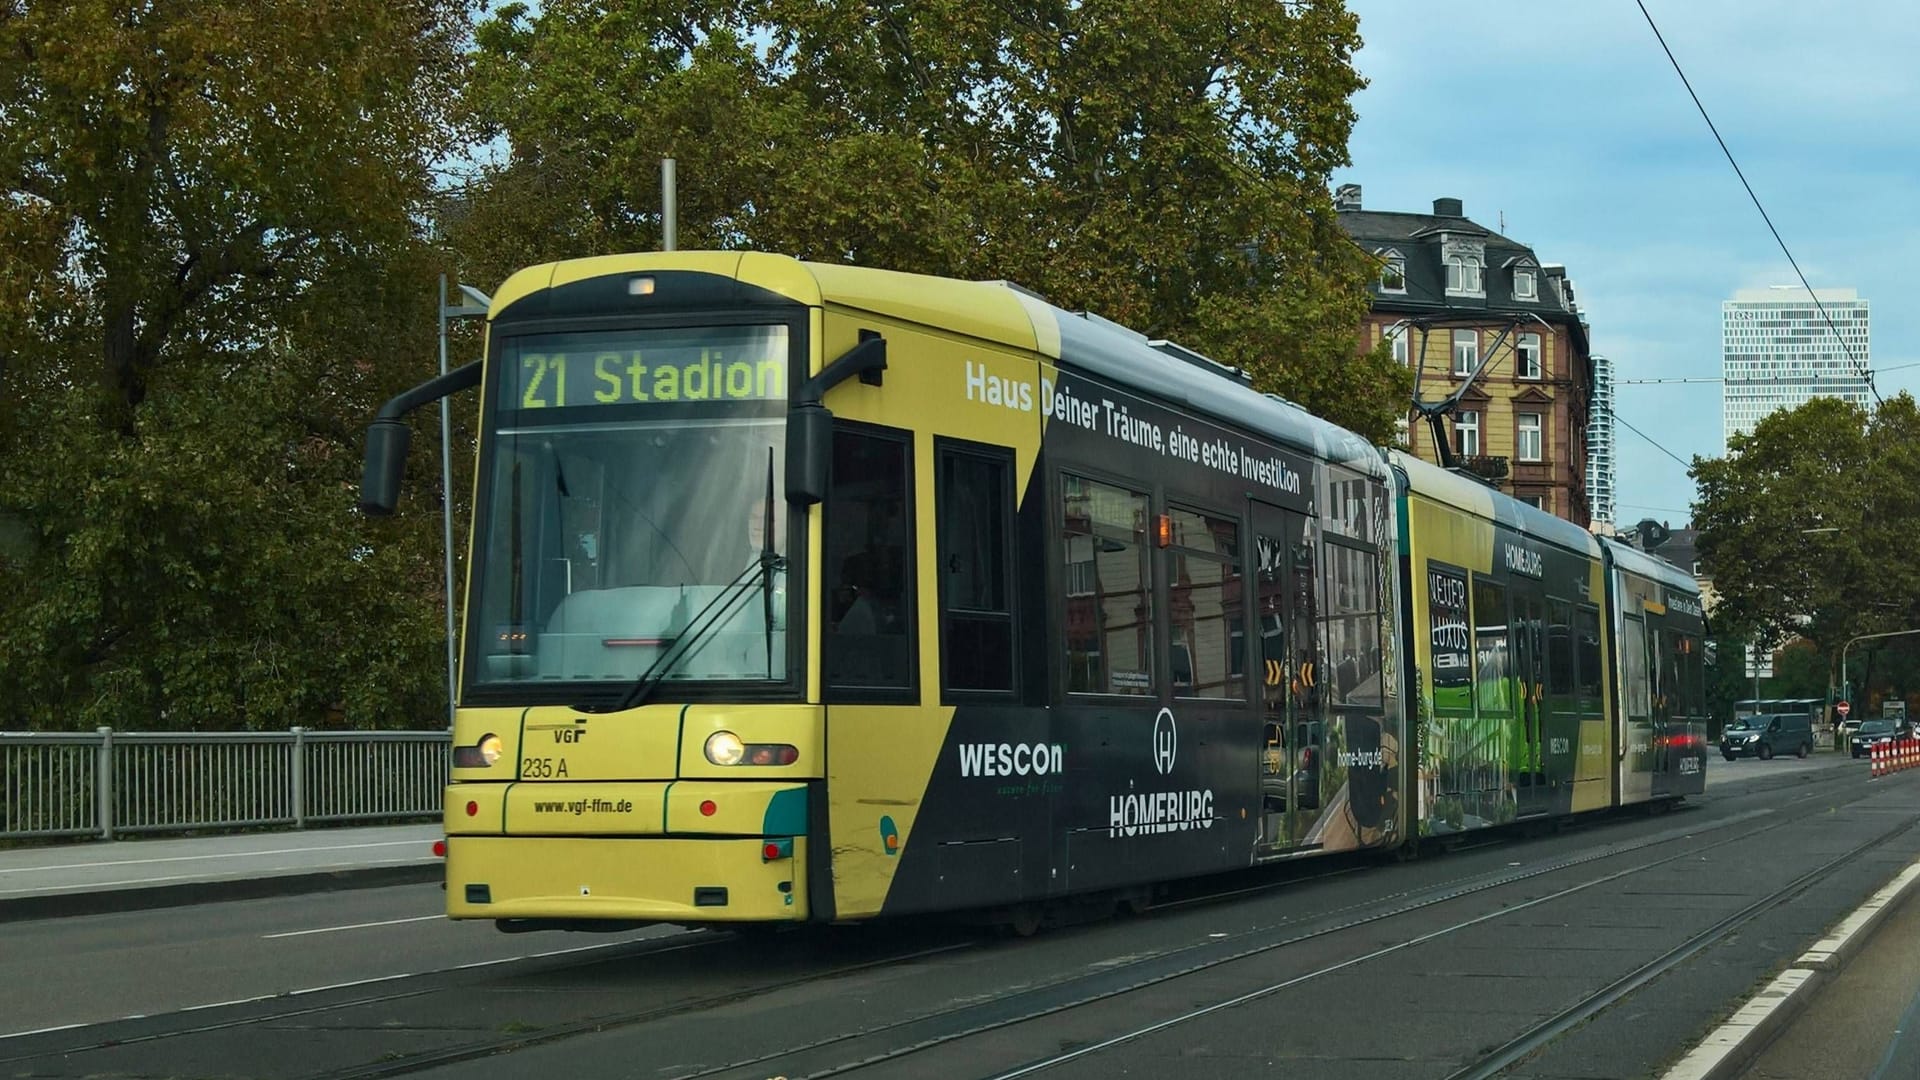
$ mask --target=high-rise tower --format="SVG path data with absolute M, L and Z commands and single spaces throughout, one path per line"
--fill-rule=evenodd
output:
M 1800 286 L 1775 286 L 1764 289 L 1737 290 L 1733 299 L 1723 302 L 1723 437 L 1751 431 L 1761 418 L 1780 408 L 1794 408 L 1817 396 L 1838 397 L 1871 408 L 1869 301 L 1858 298 L 1855 289 L 1816 289 L 1819 307 Z
M 1615 519 L 1614 484 L 1615 459 L 1614 455 L 1613 366 L 1609 358 L 1596 354 L 1591 357 L 1594 374 L 1593 402 L 1588 427 L 1586 485 L 1592 523 L 1612 525 Z

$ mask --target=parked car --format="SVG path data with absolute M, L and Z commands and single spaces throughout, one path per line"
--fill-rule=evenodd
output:
M 1749 754 L 1765 761 L 1780 753 L 1792 753 L 1803 759 L 1812 751 L 1811 718 L 1804 714 L 1763 714 L 1738 718 L 1722 733 L 1721 752 L 1728 761 Z
M 1885 719 L 1870 719 L 1862 722 L 1850 739 L 1849 746 L 1851 756 L 1855 758 L 1869 755 L 1873 746 L 1879 743 L 1891 741 L 1900 736 L 1899 727 L 1894 721 Z

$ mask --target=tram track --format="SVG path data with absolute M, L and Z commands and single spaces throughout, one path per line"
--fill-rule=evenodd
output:
M 1821 799 L 1825 792 L 1817 789 L 1783 807 L 1750 811 L 1717 821 L 1685 825 L 1650 836 L 1559 859 L 1515 873 L 1462 879 L 1280 923 L 1240 936 L 1238 941 L 1190 945 L 1091 976 L 1075 976 L 995 1000 L 939 1010 L 743 1060 L 672 1074 L 674 1080 L 780 1075 L 798 1080 L 849 1075 L 907 1061 L 929 1051 L 1120 998 L 1313 941 L 1607 859 L 1625 857 L 1660 845 L 1711 836 L 1709 847 L 1753 839 L 1804 820 L 1781 813 L 1792 806 Z M 1430 941 L 1697 855 L 1702 848 L 1691 844 L 1679 852 L 1618 870 L 1354 957 L 1129 1032 L 994 1074 L 992 1080 L 1009 1080 L 1037 1073 Z M 1801 889 L 1832 868 L 1912 827 L 1909 822 L 1856 848 L 1844 858 L 1794 880 Z M 1564 1031 L 1660 973 L 1651 970 L 1604 1002 L 1568 1010 Z M 1722 830 L 1778 814 L 1781 818 L 1730 837 L 1718 835 Z M 1712 941 L 1703 941 L 1686 954 L 1666 957 L 1666 971 Z M 1312 923 L 1327 923 L 1275 938 L 1275 930 Z M 1021 1009 L 1020 998 L 1055 998 Z M 860 1044 L 880 1040 L 894 1045 L 864 1050 Z M 820 1054 L 837 1050 L 836 1060 L 820 1062 Z M 1848 803 L 1869 797 L 1870 791 L 1857 791 Z M 1381 909 L 1380 905 L 1405 897 L 1405 903 Z M 1728 923 L 1721 936 L 1741 924 Z M 1767 906 L 1753 905 L 1748 917 Z

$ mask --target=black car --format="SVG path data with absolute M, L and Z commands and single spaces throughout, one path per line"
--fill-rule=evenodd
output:
M 1857 758 L 1869 755 L 1873 746 L 1879 743 L 1891 741 L 1898 736 L 1895 721 L 1883 719 L 1874 719 L 1862 722 L 1852 735 L 1850 741 L 1850 752 L 1852 757 Z

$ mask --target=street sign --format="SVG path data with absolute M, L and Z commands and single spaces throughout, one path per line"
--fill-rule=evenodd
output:
M 1849 714 L 1851 707 L 1848 701 L 1843 700 L 1835 704 L 1835 712 L 1843 719 Z
M 1751 644 L 1746 647 L 1745 677 L 1750 678 L 1774 678 L 1773 664 L 1774 653 L 1771 648 L 1758 650 Z

